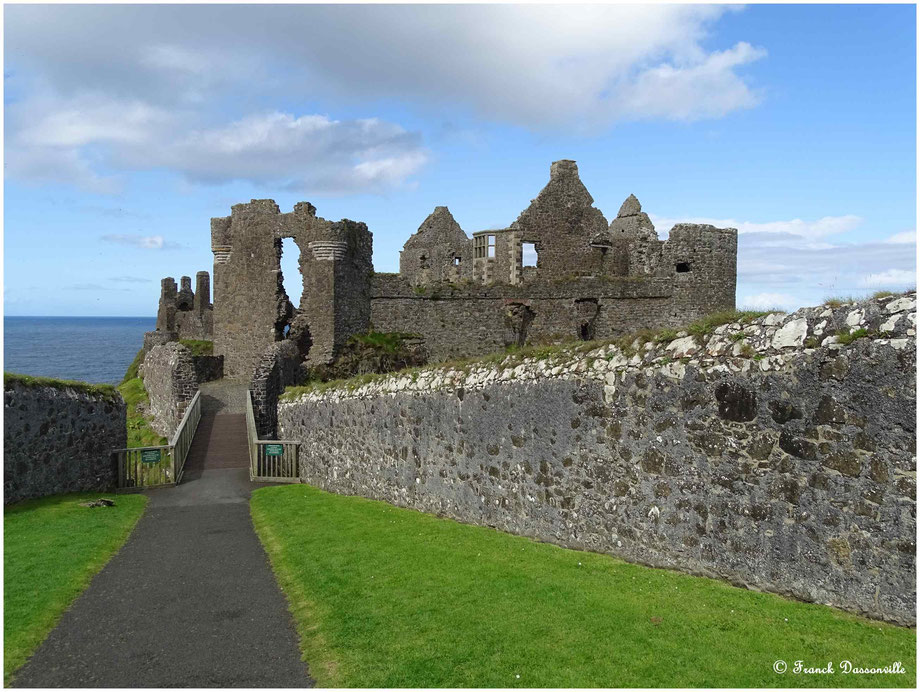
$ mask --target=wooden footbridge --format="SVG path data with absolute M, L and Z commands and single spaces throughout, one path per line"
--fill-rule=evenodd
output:
M 299 482 L 298 442 L 283 440 L 263 440 L 258 437 L 251 394 L 244 384 L 221 380 L 204 384 L 189 404 L 175 433 L 167 445 L 113 450 L 118 470 L 118 488 L 126 491 L 175 486 L 180 483 L 187 469 L 249 468 L 250 481 L 259 482 Z

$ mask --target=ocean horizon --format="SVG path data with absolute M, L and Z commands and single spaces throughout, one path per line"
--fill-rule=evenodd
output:
M 4 316 L 4 329 L 3 368 L 5 372 L 108 384 L 120 384 L 126 370 L 143 344 L 144 333 L 155 329 L 156 317 L 44 316 Z

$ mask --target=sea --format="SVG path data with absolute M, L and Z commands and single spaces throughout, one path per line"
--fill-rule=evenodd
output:
M 4 317 L 3 368 L 5 372 L 99 383 L 116 384 L 120 383 L 128 367 L 142 346 L 144 333 L 155 329 L 156 317 Z

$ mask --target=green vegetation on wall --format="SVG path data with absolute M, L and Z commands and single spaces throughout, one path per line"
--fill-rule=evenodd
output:
M 117 399 L 116 387 L 106 384 L 93 384 L 80 381 L 74 381 L 4 372 L 4 385 L 18 384 L 25 387 L 50 387 L 60 389 L 72 389 L 93 396 L 97 396 L 112 400 Z
M 130 365 L 122 382 L 117 388 L 126 402 L 127 447 L 158 446 L 168 444 L 167 440 L 152 429 L 150 425 L 150 420 L 144 413 L 149 403 L 149 398 L 144 386 L 143 380 L 138 373 L 139 366 L 143 361 L 144 353 L 141 349 Z
M 354 335 L 349 338 L 333 364 L 320 366 L 310 369 L 307 380 L 319 383 L 375 373 L 388 373 L 423 364 L 426 360 L 424 352 L 418 347 L 418 335 L 396 332 L 370 332 Z
M 179 343 L 188 348 L 191 352 L 192 356 L 209 356 L 213 355 L 213 342 L 209 340 L 181 339 Z
M 586 341 L 564 341 L 546 344 L 529 344 L 522 347 L 510 346 L 506 350 L 484 356 L 479 356 L 430 364 L 425 368 L 440 369 L 451 368 L 465 370 L 477 365 L 504 363 L 509 366 L 529 358 L 543 360 L 567 353 L 583 353 L 616 344 L 626 356 L 631 356 L 648 343 L 665 343 L 676 339 L 679 331 L 685 331 L 700 340 L 713 333 L 716 327 L 734 322 L 748 324 L 754 319 L 771 314 L 772 311 L 742 311 L 732 310 L 714 313 L 681 328 L 645 329 L 613 339 Z M 353 389 L 384 378 L 394 371 L 366 370 L 358 373 L 332 369 L 323 372 L 324 377 L 316 377 L 305 385 L 287 387 L 280 400 L 291 400 L 304 393 L 340 388 Z M 411 366 L 397 370 L 413 376 L 421 367 Z M 405 339 L 411 335 L 393 335 Z

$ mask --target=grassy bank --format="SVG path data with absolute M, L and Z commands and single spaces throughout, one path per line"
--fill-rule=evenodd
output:
M 58 621 L 64 611 L 125 541 L 142 513 L 147 500 L 143 495 L 118 495 L 115 507 L 86 508 L 79 503 L 105 496 L 98 493 L 83 493 L 44 498 L 9 506 L 4 513 L 4 678 L 7 684 L 13 674 L 30 656 Z
M 127 447 L 136 447 L 166 445 L 168 441 L 151 428 L 150 421 L 139 408 L 143 409 L 150 402 L 142 379 L 139 374 L 139 366 L 143 362 L 144 352 L 140 350 L 128 368 L 122 382 L 117 388 L 125 401 L 126 409 Z
M 573 551 L 368 500 L 330 494 L 302 485 L 256 489 L 251 500 L 252 517 L 295 617 L 305 658 L 319 686 L 401 687 L 788 686 L 915 686 L 915 631 L 865 620 L 828 608 L 731 587 L 722 582 L 628 564 L 606 556 Z M 816 666 L 847 659 L 862 665 L 885 665 L 901 660 L 907 675 L 780 675 L 772 672 L 775 660 L 802 660 Z
M 138 409 L 138 405 L 149 405 L 149 398 L 144 387 L 143 378 L 136 377 L 119 384 L 118 389 L 126 403 L 127 447 L 136 447 L 166 445 L 168 441 L 150 427 L 150 422 Z

